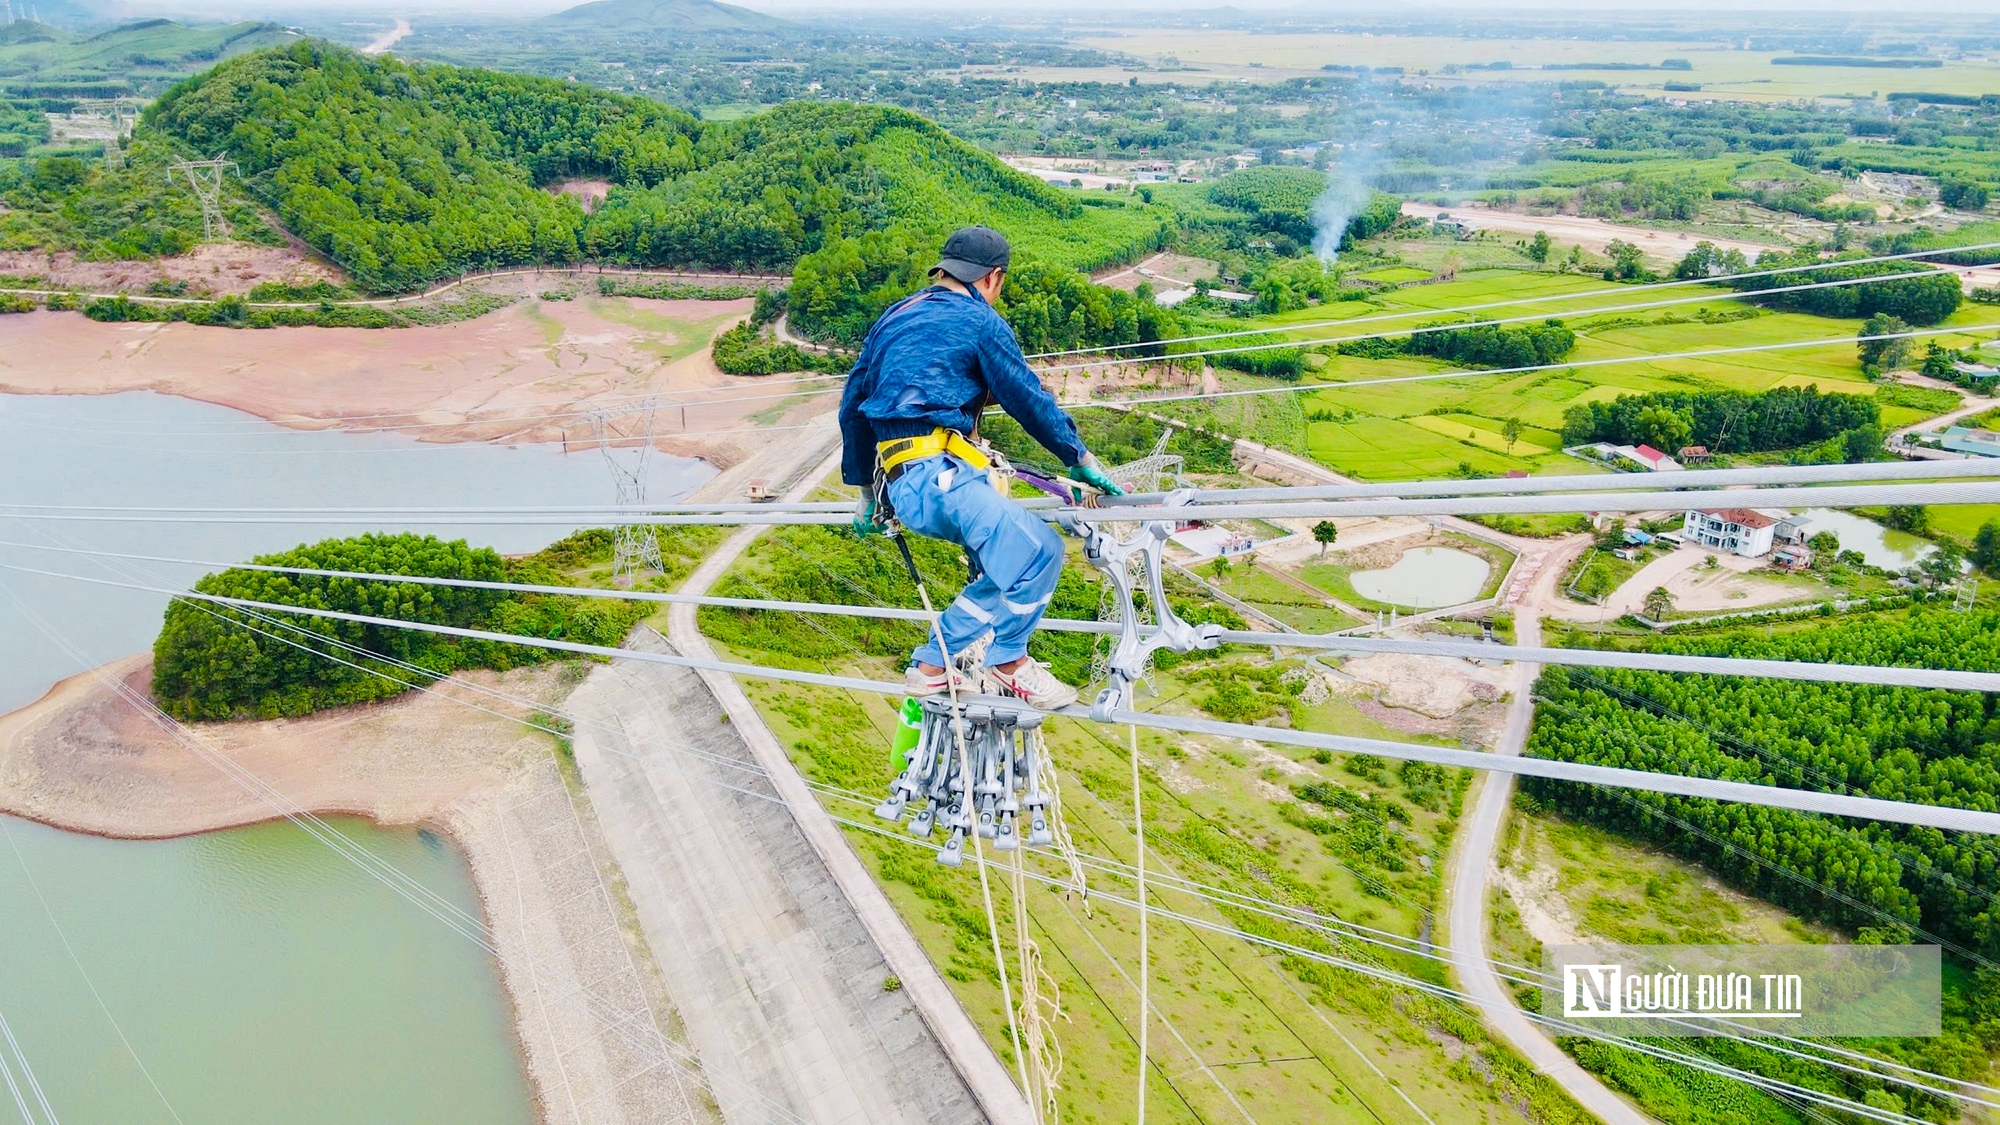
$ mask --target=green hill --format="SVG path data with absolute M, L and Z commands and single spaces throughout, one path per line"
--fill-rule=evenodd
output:
M 537 24 L 568 29 L 586 29 L 615 33 L 631 33 L 653 31 L 722 31 L 777 28 L 790 22 L 738 6 L 707 0 L 594 0 L 539 19 Z
M 243 53 L 295 41 L 298 35 L 272 23 L 247 22 L 209 27 L 192 27 L 159 18 L 124 25 L 90 35 L 23 20 L 0 27 L 0 77 L 10 89 L 23 94 L 150 92 L 205 65 Z
M 324 42 L 305 41 L 232 59 L 171 89 L 148 113 L 145 124 L 200 152 L 225 152 L 239 164 L 247 185 L 298 235 L 346 267 L 361 285 L 380 291 L 408 290 L 465 270 L 580 259 L 741 270 L 797 270 L 812 294 L 803 323 L 840 334 L 891 288 L 920 275 L 921 260 L 953 224 L 986 220 L 1009 231 L 1025 255 L 1058 266 L 1085 268 L 1128 258 L 1162 239 L 1170 213 L 1117 200 L 1080 202 L 973 149 L 917 115 L 885 107 L 799 102 L 734 122 L 707 124 L 655 102 L 557 81 L 475 69 L 368 58 Z M 618 186 L 592 214 L 544 188 L 567 177 L 604 178 Z

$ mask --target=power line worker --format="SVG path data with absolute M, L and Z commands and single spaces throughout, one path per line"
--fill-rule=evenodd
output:
M 845 386 L 839 417 L 844 443 L 842 480 L 863 490 L 853 526 L 863 535 L 880 533 L 890 517 L 912 531 L 964 547 L 980 574 L 942 613 L 939 631 L 955 662 L 990 635 L 982 660 L 990 677 L 1033 706 L 1049 710 L 1075 702 L 1077 692 L 1027 655 L 1027 645 L 1057 585 L 1064 557 L 1063 539 L 1049 525 L 1004 495 L 988 474 L 990 460 L 976 441 L 978 419 L 987 402 L 995 402 L 1070 469 L 1070 477 L 1112 495 L 1121 492 L 1082 444 L 1076 427 L 1028 366 L 1012 330 L 991 304 L 1000 293 L 1011 256 L 1009 244 L 999 232 L 975 225 L 950 234 L 927 288 L 892 306 L 872 326 Z M 950 668 L 934 634 L 914 651 L 904 682 L 912 695 L 934 695 L 967 683 L 960 668 Z

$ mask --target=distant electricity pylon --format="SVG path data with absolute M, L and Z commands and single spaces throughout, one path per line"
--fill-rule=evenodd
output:
M 1978 593 L 1979 579 L 1971 574 L 1964 574 L 1957 582 L 1954 593 L 1954 610 L 1962 613 L 1970 610 L 1975 606 Z
M 204 241 L 213 240 L 217 229 L 222 225 L 221 193 L 224 177 L 227 171 L 236 167 L 235 163 L 220 156 L 208 160 L 194 161 L 183 159 L 174 161 L 169 170 L 170 181 L 178 173 L 185 178 L 201 206 L 204 225 Z
M 659 402 L 655 395 L 631 403 L 592 410 L 588 418 L 601 452 L 614 477 L 618 506 L 635 507 L 644 505 L 647 468 L 654 441 L 654 421 Z M 613 552 L 614 584 L 623 587 L 632 586 L 645 568 L 658 573 L 665 571 L 655 531 L 650 526 L 625 524 L 614 529 Z M 636 418 L 641 422 L 636 455 L 629 464 L 614 452 L 614 443 L 636 439 L 621 437 L 612 427 L 613 421 L 620 418 Z
M 1184 467 L 1184 457 L 1164 452 L 1173 434 L 1173 428 L 1163 426 L 1159 439 L 1149 454 L 1130 462 L 1109 469 L 1107 474 L 1130 491 L 1143 492 L 1160 492 L 1169 481 L 1172 487 L 1178 488 Z

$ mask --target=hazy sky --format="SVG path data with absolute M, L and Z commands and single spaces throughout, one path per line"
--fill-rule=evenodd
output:
M 1343 0 L 1302 4 L 1295 0 L 1082 0 L 1012 0 L 1003 8 L 975 8 L 941 0 L 729 0 L 743 6 L 780 15 L 830 11 L 928 10 L 943 16 L 991 16 L 1004 19 L 1007 11 L 1061 12 L 1086 16 L 1093 11 L 1130 15 L 1139 12 L 1227 7 L 1278 14 L 1300 13 L 1323 19 L 1337 19 L 1342 12 L 1376 15 L 1398 8 L 1425 9 L 1592 11 L 1626 8 L 1661 14 L 1659 0 Z M 283 18 L 285 14 L 310 12 L 319 17 L 338 12 L 367 17 L 404 15 L 415 19 L 455 12 L 535 16 L 567 8 L 582 0 L 299 0 L 296 4 L 266 0 L 111 0 L 120 14 L 167 14 L 216 18 Z M 1671 0 L 1674 12 L 1726 11 L 1740 15 L 1758 11 L 1853 13 L 1870 12 L 1894 18 L 1879 0 Z M 1896 0 L 1889 6 L 1899 11 L 1995 13 L 1995 0 Z
M 1227 6 L 1241 10 L 1333 20 L 1345 14 L 1383 15 L 1400 8 L 1558 12 L 1635 8 L 1660 13 L 1658 0 L 1360 0 L 1301 4 L 1296 0 L 1083 0 L 1010 0 L 1004 10 L 933 0 L 729 0 L 763 12 L 867 12 L 874 9 L 933 13 L 947 20 L 955 16 L 978 20 L 1011 12 L 1054 12 L 1087 18 L 1091 11 L 1130 17 L 1145 12 L 1197 10 Z M 123 14 L 199 14 L 208 18 L 254 16 L 277 18 L 309 11 L 320 19 L 346 12 L 355 16 L 436 16 L 453 12 L 539 16 L 567 8 L 583 0 L 346 0 L 324 3 L 259 0 L 113 0 L 107 5 Z M 1674 0 L 1675 10 L 1713 10 L 1741 15 L 1755 12 L 1873 12 L 1888 21 L 1895 17 L 1877 0 Z M 1996 12 L 1995 0 L 1899 0 L 1891 7 L 1902 12 Z

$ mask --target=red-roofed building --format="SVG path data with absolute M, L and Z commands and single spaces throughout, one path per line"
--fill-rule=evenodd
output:
M 1664 452 L 1645 444 L 1640 444 L 1634 447 L 1634 452 L 1639 459 L 1650 467 L 1656 470 L 1661 466 L 1662 462 L 1669 460 Z

